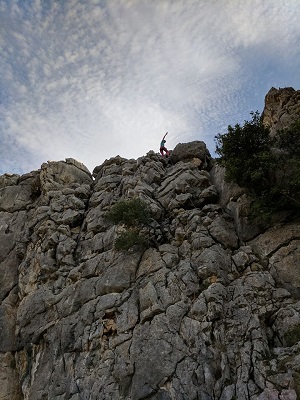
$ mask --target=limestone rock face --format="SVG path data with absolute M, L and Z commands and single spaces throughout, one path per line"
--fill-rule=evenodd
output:
M 262 115 L 264 124 L 270 127 L 271 131 L 271 136 L 275 134 L 276 130 L 284 128 L 290 125 L 294 121 L 300 119 L 300 90 L 295 90 L 291 87 L 287 88 L 281 88 L 277 89 L 272 87 L 265 97 L 265 105 L 264 110 Z
M 200 163 L 204 167 L 206 167 L 208 162 L 211 157 L 209 152 L 204 142 L 200 141 L 194 141 L 187 143 L 181 143 L 177 144 L 173 151 L 172 150 L 171 158 L 174 163 L 181 161 L 190 161 L 194 159 L 194 163 L 197 163 L 197 158 L 200 162 L 198 161 L 198 166 Z
M 185 156 L 186 149 L 194 146 L 183 146 L 177 159 L 168 160 L 152 152 L 134 161 L 118 157 L 107 160 L 93 171 L 93 178 L 83 165 L 69 158 L 66 162 L 48 162 L 39 170 L 23 176 L 0 176 L 0 363 L 0 398 L 4 400 L 83 400 L 87 399 L 164 400 L 296 399 L 300 397 L 300 292 L 299 272 L 300 224 L 295 222 L 275 227 L 263 233 L 251 226 L 243 213 L 243 189 L 235 187 L 229 188 L 222 180 L 222 171 L 215 167 L 202 143 L 191 159 Z M 127 252 L 116 252 L 113 245 L 119 228 L 106 220 L 105 214 L 118 199 L 139 197 L 148 203 L 155 217 L 151 226 L 158 244 L 145 250 L 133 248 Z

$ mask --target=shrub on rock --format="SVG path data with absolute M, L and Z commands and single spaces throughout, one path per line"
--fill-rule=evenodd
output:
M 115 249 L 119 251 L 122 250 L 128 250 L 134 246 L 138 246 L 142 248 L 148 247 L 150 242 L 150 234 L 149 230 L 142 229 L 149 225 L 151 221 L 151 211 L 147 203 L 139 198 L 134 198 L 132 199 L 122 199 L 115 203 L 107 213 L 106 218 L 114 224 L 123 225 L 125 229 L 117 238 L 115 242 Z

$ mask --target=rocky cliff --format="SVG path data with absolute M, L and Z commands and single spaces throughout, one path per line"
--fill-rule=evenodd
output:
M 272 87 L 267 94 L 265 98 L 265 105 L 263 113 L 263 122 L 271 128 L 271 135 L 275 134 L 277 130 L 282 129 L 288 126 L 293 122 L 300 119 L 300 90 L 296 90 L 291 87 L 285 88 L 281 88 L 277 89 Z
M 280 223 L 264 232 L 249 223 L 247 216 L 247 202 L 241 188 L 225 183 L 223 170 L 214 163 L 203 141 L 176 145 L 171 162 L 152 152 L 136 160 L 128 160 L 117 156 L 96 167 L 92 176 L 84 166 L 73 159 L 43 164 L 40 170 L 22 176 L 4 175 L 0 177 L 0 297 L 0 399 L 5 400 L 101 400 L 143 400 L 197 400 L 269 399 L 294 400 L 300 397 L 300 222 Z M 144 251 L 132 248 L 129 252 L 116 252 L 113 245 L 119 228 L 105 220 L 105 214 L 118 199 L 140 197 L 148 203 L 155 217 L 151 226 L 159 244 Z

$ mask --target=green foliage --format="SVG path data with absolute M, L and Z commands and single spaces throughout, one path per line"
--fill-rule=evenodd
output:
M 120 200 L 114 204 L 110 210 L 106 213 L 106 218 L 113 223 L 116 224 L 124 225 L 126 229 L 118 236 L 115 242 L 115 249 L 119 251 L 124 250 L 129 250 L 132 246 L 137 246 L 141 248 L 145 248 L 149 246 L 150 240 L 146 230 L 144 228 L 144 233 L 141 233 L 141 229 L 146 227 L 151 222 L 151 211 L 146 202 L 138 198 L 132 198 L 134 199 Z
M 218 162 L 226 168 L 225 177 L 227 181 L 232 181 L 243 187 L 247 188 L 253 200 L 250 216 L 257 221 L 267 222 L 271 219 L 275 212 L 300 209 L 299 195 L 300 191 L 300 121 L 294 123 L 287 129 L 277 132 L 275 138 L 270 138 L 269 129 L 264 126 L 258 112 L 252 113 L 252 121 L 246 121 L 242 127 L 238 124 L 233 127 L 229 125 L 227 134 L 216 135 L 216 152 L 220 157 Z
M 291 124 L 288 128 L 278 131 L 275 138 L 275 144 L 277 148 L 281 149 L 292 157 L 297 156 L 295 157 L 300 157 L 300 120 L 298 120 Z
M 277 172 L 277 185 L 285 199 L 285 203 L 290 204 L 295 207 L 300 206 L 299 198 L 300 190 L 300 121 L 296 121 L 287 128 L 278 132 L 274 140 L 274 146 L 280 151 L 280 167 Z
M 115 224 L 123 224 L 129 227 L 148 224 L 151 217 L 151 213 L 147 204 L 142 200 L 138 198 L 131 199 L 125 200 L 120 200 L 112 206 L 111 210 L 107 213 L 106 217 Z
M 257 195 L 252 194 L 252 201 L 249 216 L 251 220 L 262 227 L 267 226 L 272 223 L 273 218 L 275 213 L 279 211 L 284 209 L 282 206 L 280 207 L 282 196 L 275 191 L 274 192 L 266 190 Z
M 136 246 L 141 247 L 139 248 L 144 248 L 148 247 L 149 242 L 146 236 L 142 235 L 141 235 L 139 231 L 135 229 L 131 229 L 121 233 L 117 238 L 115 242 L 115 249 L 119 251 L 124 250 L 129 250 L 131 247 Z
M 252 112 L 252 121 L 245 121 L 243 127 L 236 123 L 235 127 L 228 125 L 228 133 L 224 134 L 219 134 L 215 137 L 217 145 L 216 152 L 220 157 L 220 163 L 227 168 L 225 177 L 227 181 L 233 181 L 242 186 L 253 188 L 262 187 L 268 178 L 268 173 L 266 166 L 269 162 L 269 155 L 271 144 L 271 140 L 269 134 L 269 129 L 262 124 L 261 119 L 258 112 Z

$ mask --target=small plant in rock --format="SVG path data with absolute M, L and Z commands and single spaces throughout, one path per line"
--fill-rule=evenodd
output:
M 116 224 L 123 224 L 128 227 L 134 227 L 148 224 L 151 219 L 151 212 L 146 202 L 145 202 L 139 198 L 132 198 L 134 199 L 120 200 L 114 204 L 106 216 L 110 221 Z
M 125 230 L 121 233 L 120 233 L 115 242 L 115 249 L 119 251 L 124 250 L 128 250 L 134 246 L 138 246 L 140 248 L 145 248 L 149 246 L 151 241 L 150 238 L 150 224 L 152 217 L 151 210 L 146 202 L 138 198 L 132 198 L 134 199 L 120 200 L 114 204 L 108 212 L 107 211 L 106 218 L 112 223 L 124 226 Z
M 147 248 L 149 245 L 149 240 L 145 235 L 141 235 L 139 231 L 136 229 L 132 229 L 124 231 L 116 238 L 115 245 L 115 249 L 119 251 L 126 250 L 128 250 L 134 246 L 137 246 L 141 248 Z

